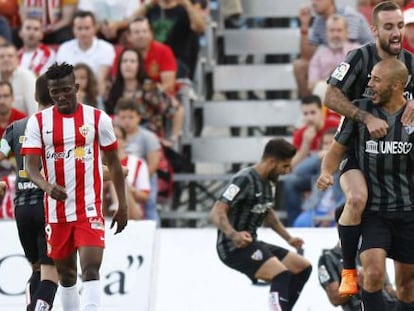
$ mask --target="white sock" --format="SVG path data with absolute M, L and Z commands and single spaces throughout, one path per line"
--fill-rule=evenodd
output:
M 76 285 L 70 287 L 66 287 L 60 286 L 60 294 L 62 305 L 64 311 L 80 311 L 80 299 L 78 290 Z
M 279 296 L 278 292 L 270 292 L 269 295 L 269 305 L 270 311 L 282 311 L 281 307 L 279 303 Z
M 98 280 L 93 280 L 89 281 L 83 282 L 82 297 L 82 311 L 97 311 L 100 305 L 100 292 L 101 294 L 100 281 Z

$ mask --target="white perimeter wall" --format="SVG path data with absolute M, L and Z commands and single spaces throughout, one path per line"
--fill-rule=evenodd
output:
M 267 311 L 267 300 L 268 286 L 253 286 L 245 276 L 224 266 L 218 259 L 215 248 L 216 231 L 212 229 L 166 229 L 156 230 L 153 221 L 130 222 L 125 232 L 115 236 L 107 229 L 107 246 L 101 271 L 102 289 L 102 311 L 128 310 L 151 311 Z M 24 309 L 24 285 L 30 274 L 30 268 L 25 259 L 18 240 L 15 222 L 0 222 L 0 231 L 3 237 L 0 246 L 0 311 L 19 311 Z M 289 229 L 292 234 L 302 237 L 305 241 L 305 256 L 314 264 L 314 270 L 294 310 L 301 311 L 310 311 L 341 310 L 331 306 L 317 279 L 317 261 L 322 249 L 333 247 L 337 240 L 336 229 Z M 286 243 L 269 229 L 260 229 L 259 234 L 260 239 L 287 247 Z M 54 310 L 62 310 L 57 296 Z M 388 270 L 392 280 L 394 271 Z M 391 261 L 387 264 L 391 268 Z

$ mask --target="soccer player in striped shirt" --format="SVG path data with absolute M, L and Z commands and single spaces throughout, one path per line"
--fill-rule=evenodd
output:
M 403 14 L 399 6 L 393 1 L 382 1 L 373 9 L 373 31 L 375 38 L 375 42 L 367 44 L 358 49 L 352 50 L 332 74 L 328 81 L 328 86 L 325 98 L 325 105 L 333 110 L 366 126 L 370 136 L 377 139 L 386 135 L 392 125 L 355 105 L 351 101 L 363 98 L 369 98 L 371 94 L 368 84 L 373 66 L 382 59 L 391 58 L 397 58 L 404 62 L 409 72 L 410 77 L 405 87 L 405 97 L 411 100 L 407 103 L 401 119 L 404 125 L 414 125 L 414 103 L 413 99 L 414 79 L 414 55 L 403 49 L 402 44 L 404 33 L 404 21 Z M 367 186 L 364 177 L 354 159 L 353 150 L 348 151 L 348 170 L 341 175 L 340 182 L 346 198 L 345 208 L 339 220 L 338 231 L 342 247 L 344 266 L 339 292 L 343 295 L 350 295 L 358 293 L 357 276 L 355 261 L 359 239 L 361 234 L 361 216 L 366 204 L 367 196 Z
M 370 112 L 374 116 L 383 120 L 390 125 L 388 132 L 383 138 L 375 139 L 371 138 L 365 125 L 349 118 L 345 118 L 340 130 L 322 162 L 321 174 L 317 182 L 320 189 L 325 189 L 333 183 L 333 175 L 348 149 L 354 149 L 355 159 L 367 182 L 368 188 L 368 199 L 361 223 L 362 243 L 360 250 L 360 257 L 364 273 L 362 299 L 365 311 L 381 311 L 385 310 L 383 297 L 381 291 L 385 276 L 385 260 L 387 256 L 394 260 L 398 301 L 398 310 L 414 310 L 414 292 L 414 182 L 414 127 L 404 125 L 401 121 L 407 100 L 404 96 L 404 89 L 409 76 L 406 66 L 400 61 L 395 58 L 388 58 L 377 63 L 372 70 L 370 80 L 368 84 L 372 91 L 372 99 L 357 100 L 355 104 L 358 108 Z M 348 163 L 346 159 L 341 167 L 342 171 L 346 171 Z
M 127 208 L 125 194 L 124 177 L 117 151 L 117 144 L 110 117 L 101 110 L 77 102 L 76 93 L 78 89 L 73 71 L 73 66 L 63 63 L 55 63 L 45 73 L 48 80 L 48 89 L 55 106 L 37 113 L 30 118 L 27 125 L 26 136 L 21 152 L 25 157 L 26 170 L 29 177 L 37 186 L 45 192 L 45 208 L 48 255 L 53 259 L 58 271 L 61 288 L 62 305 L 64 310 L 80 310 L 80 302 L 76 285 L 77 275 L 77 253 L 79 252 L 81 271 L 83 284 L 82 303 L 84 310 L 98 310 L 100 302 L 99 270 L 102 261 L 104 244 L 104 219 L 102 215 L 102 151 L 115 186 L 119 202 L 118 211 L 114 214 L 111 228 L 117 223 L 115 234 L 121 232 L 127 224 Z M 42 163 L 44 175 L 38 170 Z

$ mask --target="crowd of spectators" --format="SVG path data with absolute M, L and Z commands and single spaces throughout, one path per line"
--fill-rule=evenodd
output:
M 76 79 L 79 86 L 78 101 L 104 110 L 113 117 L 114 124 L 120 127 L 121 134 L 125 131 L 125 151 L 146 163 L 150 185 L 148 199 L 136 203 L 142 208 L 141 213 L 136 213 L 132 218 L 159 219 L 155 208 L 158 190 L 157 172 L 165 165 L 171 150 L 177 150 L 186 113 L 181 102 L 179 82 L 181 78 L 193 79 L 200 47 L 200 37 L 206 29 L 206 16 L 209 4 L 209 0 L 76 0 L 44 1 L 14 0 L 0 6 L 0 75 L 1 87 L 7 89 L 10 83 L 10 99 L 7 94 L 0 95 L 0 107 L 6 102 L 12 102 L 9 108 L 0 109 L 0 129 L 4 130 L 11 121 L 22 116 L 30 116 L 38 110 L 34 95 L 35 78 L 44 72 L 52 63 L 65 61 L 74 65 Z M 322 137 L 339 124 L 339 116 L 324 107 L 326 80 L 334 69 L 345 57 L 348 51 L 374 40 L 370 29 L 372 8 L 380 1 L 360 0 L 356 7 L 337 5 L 334 0 L 308 0 L 298 12 L 297 18 L 300 31 L 300 44 L 299 57 L 292 62 L 297 83 L 298 97 L 302 102 L 302 115 L 292 136 L 298 152 L 292 162 L 293 172 L 286 177 L 282 190 L 284 207 L 288 214 L 287 225 L 293 225 L 297 217 L 308 210 L 309 198 L 316 197 L 311 186 L 321 155 Z M 225 28 L 242 28 L 243 9 L 241 0 L 224 0 L 220 2 Z M 407 50 L 414 51 L 414 1 L 397 1 L 404 10 L 406 33 L 403 44 Z M 237 63 L 233 56 L 225 55 L 224 63 Z M 228 91 L 227 99 L 239 98 Z M 8 164 L 2 163 L 0 173 L 11 171 L 2 168 Z
M 173 0 L 148 1 L 144 0 L 71 0 L 49 1 L 13 0 L 0 3 L 0 128 L 3 132 L 12 121 L 37 113 L 37 103 L 34 97 L 35 78 L 44 73 L 51 64 L 65 62 L 74 65 L 76 81 L 79 85 L 77 97 L 80 102 L 102 109 L 112 116 L 120 142 L 125 141 L 120 148 L 120 155 L 125 163 L 136 175 L 127 175 L 129 200 L 135 211 L 129 215 L 131 219 L 158 219 L 156 207 L 157 201 L 157 171 L 167 159 L 165 149 L 177 151 L 184 119 L 184 111 L 180 98 L 180 85 L 176 78 L 192 79 L 194 73 L 199 51 L 199 42 L 205 28 L 205 12 L 207 1 Z M 107 185 L 107 211 L 109 215 L 116 204 L 111 185 Z M 8 163 L 1 163 L 0 174 L 7 178 L 10 171 Z

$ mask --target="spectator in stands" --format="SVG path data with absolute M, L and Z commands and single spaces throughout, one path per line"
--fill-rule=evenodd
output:
M 176 85 L 177 65 L 176 59 L 170 47 L 158 41 L 154 40 L 153 33 L 147 18 L 143 17 L 139 17 L 130 23 L 129 28 L 129 40 L 132 46 L 138 50 L 144 58 L 146 75 L 152 80 L 158 83 L 161 89 L 170 94 L 175 94 Z
M 358 12 L 353 8 L 348 6 L 344 7 L 335 7 L 335 0 L 311 0 L 312 4 L 312 9 L 316 14 L 311 25 L 312 18 L 311 7 L 307 6 L 302 7 L 299 13 L 300 25 L 300 58 L 294 62 L 294 73 L 298 86 L 299 98 L 310 94 L 308 87 L 308 73 L 309 61 L 315 52 L 317 47 L 322 44 L 327 46 L 328 42 L 326 32 L 326 20 L 333 14 L 338 14 L 345 17 L 348 27 L 349 40 L 360 44 L 364 44 L 373 41 L 373 36 L 367 22 L 362 14 Z
M 119 42 L 123 43 L 123 35 L 128 27 L 129 21 L 135 11 L 137 11 L 143 1 L 135 0 L 80 0 L 78 6 L 79 10 L 94 12 L 98 23 L 99 35 L 104 39 L 113 43 Z
M 308 86 L 309 92 L 314 93 L 315 87 L 324 90 L 320 93 L 324 94 L 326 87 L 326 81 L 335 68 L 344 60 L 347 53 L 351 50 L 360 46 L 360 44 L 355 42 L 350 42 L 348 38 L 348 29 L 345 17 L 337 14 L 333 14 L 328 19 L 326 23 L 327 38 L 328 44 L 326 45 L 319 45 L 316 51 L 310 60 L 308 76 Z M 320 96 L 323 103 L 323 96 Z
M 111 114 L 116 107 L 115 105 L 120 97 L 130 98 L 136 102 L 140 111 L 141 125 L 154 132 L 166 144 L 173 143 L 180 134 L 182 129 L 183 117 L 183 108 L 174 97 L 168 95 L 157 87 L 153 87 L 152 83 L 145 83 L 145 72 L 142 57 L 138 51 L 131 48 L 127 48 L 122 51 L 118 63 L 118 72 L 112 87 L 111 87 L 106 105 L 106 111 Z M 167 132 L 166 127 L 166 120 L 171 120 L 172 126 L 171 132 Z
M 312 95 L 303 98 L 301 104 L 302 115 L 305 125 L 298 129 L 293 134 L 293 145 L 298 149 L 292 160 L 292 165 L 293 171 L 284 178 L 282 184 L 283 201 L 286 207 L 288 219 L 286 224 L 292 225 L 297 216 L 301 213 L 302 197 L 304 193 L 311 190 L 311 184 L 312 178 L 317 176 L 320 167 L 314 167 L 312 158 L 309 157 L 312 153 L 319 152 L 323 135 L 327 131 L 333 128 L 337 128 L 339 124 L 339 120 L 335 118 L 325 118 L 323 114 L 321 100 L 317 95 Z
M 21 66 L 32 71 L 37 76 L 42 75 L 55 60 L 56 54 L 54 50 L 41 42 L 44 36 L 42 23 L 40 19 L 29 16 L 24 20 L 19 34 L 23 44 L 22 48 L 18 52 Z
M 35 91 L 35 83 L 36 77 L 31 71 L 20 66 L 16 48 L 11 43 L 6 43 L 0 46 L 0 80 L 4 80 L 10 82 L 13 87 L 13 95 L 14 99 L 13 104 L 13 108 L 21 111 L 29 116 L 37 112 L 37 104 L 34 97 Z
M 115 51 L 113 45 L 96 37 L 97 26 L 94 14 L 89 11 L 77 11 L 74 16 L 73 23 L 73 31 L 75 38 L 62 44 L 59 49 L 57 55 L 57 62 L 61 62 L 66 61 L 74 65 L 78 63 L 85 63 L 93 70 L 98 82 L 98 91 L 100 96 L 104 96 L 105 92 L 109 73 L 115 57 Z
M 198 55 L 199 47 L 199 34 L 203 33 L 205 28 L 205 22 L 202 7 L 199 3 L 194 4 L 189 0 L 160 0 L 141 7 L 136 13 L 137 16 L 146 16 L 150 22 L 153 30 L 155 40 L 159 41 L 166 44 L 171 47 L 178 61 L 178 77 L 187 77 L 192 78 L 194 73 Z
M 176 60 L 170 47 L 166 45 L 154 40 L 152 31 L 148 20 L 144 17 L 138 17 L 129 25 L 129 38 L 131 45 L 138 49 L 144 60 L 146 75 L 156 84 L 154 85 L 148 84 L 147 86 L 151 88 L 155 87 L 164 92 L 170 96 L 169 100 L 175 108 L 172 124 L 171 135 L 168 135 L 171 141 L 173 142 L 177 141 L 181 133 L 184 119 L 184 109 L 177 100 L 176 96 L 177 82 L 176 83 L 177 67 Z
M 405 8 L 403 14 L 404 14 L 405 32 L 403 42 L 402 44 L 403 48 L 411 52 L 412 53 L 414 53 L 414 3 L 412 4 L 411 4 Z
M 128 170 L 128 174 L 126 178 L 126 183 L 128 206 L 128 219 L 138 220 L 144 218 L 144 206 L 148 200 L 150 192 L 150 181 L 147 163 L 143 159 L 131 154 L 127 154 L 125 148 L 127 135 L 125 130 L 117 124 L 114 127 L 115 134 L 118 142 L 118 152 L 122 165 Z M 108 181 L 109 185 L 109 195 L 112 203 L 109 208 L 109 212 L 116 211 L 118 202 L 117 199 L 115 189 L 111 181 Z
M 104 109 L 101 97 L 98 94 L 98 90 L 97 81 L 95 76 L 91 68 L 87 64 L 83 63 L 79 63 L 74 66 L 74 71 L 76 83 L 80 85 L 77 94 L 78 102 L 99 108 L 100 109 Z
M 339 183 L 339 173 L 335 175 L 335 180 L 333 186 L 326 191 L 320 191 L 317 187 L 316 183 L 312 183 L 312 187 L 311 192 L 304 201 L 302 205 L 302 212 L 295 220 L 293 224 L 294 227 L 329 227 L 334 225 L 334 213 L 337 208 L 345 203 L 345 198 Z M 312 171 L 317 171 L 319 175 L 322 159 L 325 153 L 329 148 L 334 138 L 336 132 L 336 128 L 330 128 L 324 134 L 322 140 L 322 145 L 320 151 L 312 154 L 306 159 L 309 167 L 313 166 Z
M 157 221 L 159 224 L 159 216 L 156 208 L 157 192 L 157 171 L 160 162 L 162 151 L 159 141 L 156 135 L 150 131 L 139 125 L 141 120 L 139 105 L 132 99 L 124 98 L 120 98 L 116 105 L 115 114 L 116 112 L 115 122 L 125 129 L 127 135 L 126 142 L 126 152 L 143 159 L 147 162 L 149 171 L 151 192 L 147 202 L 144 207 L 145 211 L 145 219 L 149 219 Z
M 28 17 L 35 17 L 41 20 L 42 22 L 45 35 L 43 42 L 46 44 L 59 44 L 64 42 L 73 38 L 71 27 L 72 20 L 77 7 L 78 0 L 45 0 L 41 1 L 23 0 L 18 0 L 19 6 L 20 19 L 23 21 Z
M 15 186 L 16 176 L 15 172 L 11 172 L 11 173 L 3 177 L 0 182 L 0 219 L 4 220 L 7 219 L 15 219 L 14 206 L 15 190 Z
M 324 249 L 318 260 L 318 278 L 320 284 L 327 294 L 329 300 L 333 306 L 341 306 L 344 311 L 361 311 L 361 294 L 349 296 L 340 295 L 338 291 L 341 279 L 341 272 L 343 268 L 343 257 L 340 242 L 338 242 L 333 249 Z M 386 310 L 392 311 L 396 310 L 396 306 L 397 302 L 396 297 L 396 292 L 389 280 L 388 275 L 386 275 L 383 292 L 384 299 L 386 306 Z M 358 282 L 362 289 L 363 275 L 359 258 L 356 259 L 358 267 Z M 335 210 L 334 216 L 337 223 L 343 210 L 343 205 Z
M 0 39 L 1 37 L 4 41 L 11 42 L 12 40 L 12 32 L 9 24 L 6 18 L 1 15 L 1 12 L 0 15 Z
M 4 81 L 0 81 L 0 136 L 1 138 L 5 130 L 11 123 L 15 121 L 26 117 L 26 114 L 20 111 L 13 107 L 14 99 L 14 90 L 11 83 L 3 80 Z

